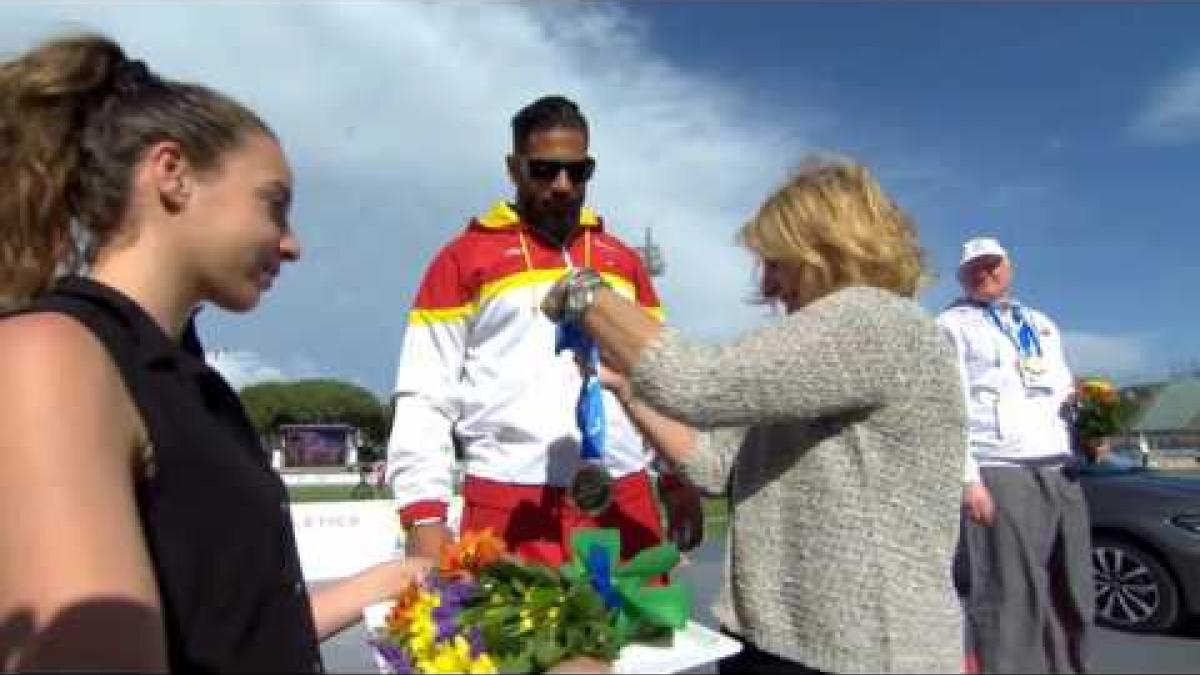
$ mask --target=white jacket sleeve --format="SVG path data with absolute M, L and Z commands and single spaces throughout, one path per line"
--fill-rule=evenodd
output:
M 386 480 L 391 487 L 404 526 L 429 518 L 445 518 L 452 492 L 453 446 L 453 429 L 460 412 L 458 389 L 468 328 L 475 303 L 463 297 L 452 255 L 444 248 L 427 271 L 410 314 L 399 359 L 394 394 L 395 411 L 388 444 Z
M 942 332 L 955 348 L 956 362 L 959 372 L 966 410 L 970 410 L 970 386 L 965 359 L 965 347 L 960 330 L 951 314 L 943 313 L 937 317 L 936 321 Z M 970 450 L 970 444 L 964 442 L 964 483 L 976 483 L 981 481 L 979 466 Z M 964 429 L 964 440 L 966 435 Z

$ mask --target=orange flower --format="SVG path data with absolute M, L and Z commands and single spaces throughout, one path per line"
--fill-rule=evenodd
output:
M 458 541 L 446 546 L 441 553 L 440 570 L 443 577 L 451 577 L 464 575 L 475 575 L 483 568 L 499 560 L 505 554 L 505 545 L 502 539 L 496 536 L 489 527 L 479 531 L 470 531 L 463 534 Z
M 1082 381 L 1080 385 L 1080 395 L 1083 400 L 1092 400 L 1103 404 L 1110 405 L 1116 403 L 1118 399 L 1118 393 L 1114 386 L 1106 380 L 1095 378 L 1090 378 Z
M 390 629 L 395 630 L 405 628 L 411 622 L 414 608 L 421 598 L 422 592 L 418 584 L 413 583 L 408 586 L 397 596 L 394 604 L 388 615 L 385 623 Z

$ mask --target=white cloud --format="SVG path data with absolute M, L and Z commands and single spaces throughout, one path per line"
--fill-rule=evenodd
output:
M 1143 376 L 1156 366 L 1153 361 L 1148 337 L 1140 334 L 1109 335 L 1083 331 L 1065 331 L 1063 338 L 1068 360 L 1074 373 L 1078 376 L 1091 375 L 1120 379 Z
M 1134 122 L 1133 131 L 1138 137 L 1157 142 L 1178 142 L 1200 139 L 1200 63 L 1177 72 L 1154 88 Z
M 99 29 L 119 39 L 130 52 L 167 76 L 198 80 L 234 95 L 257 109 L 280 134 L 298 177 L 294 223 L 306 247 L 305 258 L 285 272 L 262 308 L 248 317 L 208 314 L 202 324 L 207 346 L 265 355 L 274 363 L 303 358 L 333 376 L 366 382 L 379 392 L 388 389 L 412 292 L 430 256 L 472 215 L 511 192 L 502 164 L 510 142 L 509 119 L 518 108 L 544 93 L 562 93 L 578 101 L 589 118 L 598 169 L 588 199 L 627 241 L 638 244 L 649 226 L 667 256 L 668 274 L 657 283 L 673 323 L 694 334 L 721 338 L 762 319 L 761 309 L 744 304 L 753 280 L 749 257 L 733 245 L 733 232 L 798 159 L 815 124 L 828 124 L 828 116 L 800 109 L 785 127 L 759 116 L 750 92 L 680 70 L 648 49 L 642 25 L 616 4 L 406 3 L 137 3 L 125 5 L 0 5 L 0 51 L 10 53 L 67 27 Z
M 211 367 L 219 372 L 235 390 L 256 383 L 318 378 L 324 376 L 321 370 L 316 364 L 303 358 L 293 358 L 280 365 L 273 362 L 271 357 L 255 351 L 243 350 L 214 349 L 205 353 L 205 360 Z M 368 386 L 360 382 L 353 382 L 362 386 Z
M 223 376 L 234 390 L 239 390 L 245 386 L 263 382 L 288 380 L 281 369 L 268 363 L 261 355 L 251 351 L 213 350 L 205 354 L 205 361 Z

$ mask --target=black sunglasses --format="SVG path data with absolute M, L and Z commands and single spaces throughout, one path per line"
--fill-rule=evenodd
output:
M 529 158 L 524 158 L 523 162 L 526 175 L 530 180 L 551 181 L 557 179 L 561 171 L 566 171 L 571 182 L 576 184 L 588 181 L 592 177 L 595 167 L 595 160 L 589 157 L 578 160 L 564 160 Z

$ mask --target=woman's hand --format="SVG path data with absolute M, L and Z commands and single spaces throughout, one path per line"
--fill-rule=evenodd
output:
M 375 573 L 381 599 L 394 597 L 415 585 L 422 585 L 433 567 L 433 563 L 430 559 L 421 557 L 410 557 L 403 559 L 390 561 L 382 563 L 375 568 Z
M 548 319 L 554 323 L 558 323 L 562 320 L 565 308 L 567 291 L 570 274 L 566 273 L 556 281 L 548 291 L 541 304 L 541 309 Z
M 433 566 L 432 561 L 421 557 L 409 557 L 405 559 L 392 560 L 375 565 L 353 576 L 318 586 L 310 594 L 314 625 L 320 640 L 324 640 L 360 620 L 365 607 L 394 598 L 416 585 L 422 584 Z
M 578 324 L 582 322 L 583 314 L 595 301 L 600 290 L 608 288 L 608 284 L 598 272 L 591 268 L 583 267 L 568 270 L 549 290 L 541 305 L 542 312 L 554 323 L 573 323 Z
M 612 392 L 617 399 L 627 408 L 634 398 L 631 381 L 626 376 L 612 369 L 605 363 L 602 360 L 598 368 L 598 375 L 602 386 Z
M 698 489 L 689 481 L 680 475 L 666 474 L 660 476 L 658 484 L 660 497 L 666 514 L 668 538 L 675 543 L 681 552 L 687 552 L 695 548 L 702 542 L 704 534 L 704 516 L 703 501 Z
M 963 500 L 963 506 L 971 520 L 982 526 L 990 527 L 995 519 L 995 506 L 989 490 L 982 482 L 973 482 L 964 487 Z

